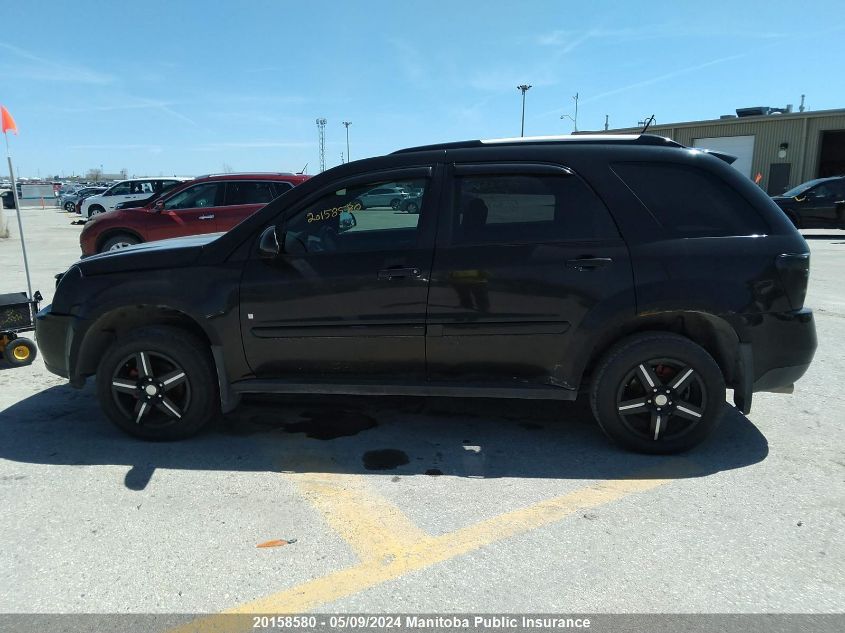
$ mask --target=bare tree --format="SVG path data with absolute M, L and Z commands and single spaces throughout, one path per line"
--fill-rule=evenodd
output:
M 225 173 L 233 173 L 233 169 L 232 166 L 227 163 L 223 163 L 222 168 L 222 172 Z
M 88 171 L 86 176 L 89 181 L 100 181 L 103 174 L 102 170 L 98 168 L 93 168 Z

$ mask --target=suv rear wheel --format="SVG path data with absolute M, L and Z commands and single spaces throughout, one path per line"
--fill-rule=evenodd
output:
M 207 345 L 185 330 L 164 326 L 154 326 L 133 331 L 117 341 L 106 353 L 98 367 L 97 376 L 98 397 L 103 410 L 115 425 L 131 435 L 148 440 L 173 440 L 185 438 L 195 434 L 218 414 L 219 408 L 215 374 Z
M 94 217 L 94 216 L 105 212 L 105 208 L 99 205 L 94 205 L 89 208 L 89 217 Z
M 648 453 L 672 453 L 688 450 L 699 443 L 716 428 L 725 407 L 725 383 L 720 368 L 707 351 L 687 338 L 675 334 L 655 332 L 637 335 L 624 339 L 610 349 L 599 363 L 591 389 L 592 410 L 601 428 L 610 438 L 628 449 Z

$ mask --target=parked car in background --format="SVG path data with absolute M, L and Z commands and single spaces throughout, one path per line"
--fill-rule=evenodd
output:
M 789 190 L 778 196 L 773 197 L 774 202 L 778 205 L 797 228 L 838 228 L 845 229 L 845 175 L 811 180 Z
M 143 206 L 116 209 L 110 213 L 93 217 L 85 226 L 79 239 L 83 256 L 89 256 L 100 252 L 123 249 L 138 243 L 191 235 L 228 231 L 269 202 L 309 178 L 309 176 L 281 173 L 247 173 L 203 176 L 183 183 Z
M 409 194 L 403 188 L 397 187 L 377 187 L 361 194 L 354 203 L 357 207 L 358 203 L 362 209 L 377 207 L 388 207 L 398 211 L 403 199 L 407 198 Z
M 86 198 L 91 196 L 100 194 L 107 189 L 104 187 L 80 187 L 74 190 L 65 193 L 59 196 L 59 205 L 68 212 L 75 212 L 77 209 L 77 204 Z
M 416 214 L 420 212 L 422 201 L 422 192 L 408 193 L 408 197 L 402 199 L 399 205 L 399 210 L 406 213 Z
M 166 186 L 161 190 L 149 197 L 123 201 L 116 204 L 114 208 L 115 210 L 132 208 L 139 208 L 149 205 L 169 192 L 181 183 L 173 183 Z M 185 182 L 188 180 L 194 180 L 192 178 L 180 182 Z
M 138 178 L 121 181 L 111 186 L 100 194 L 92 196 L 85 200 L 81 206 L 81 215 L 84 220 L 91 217 L 114 209 L 115 205 L 121 202 L 143 199 L 148 199 L 154 195 L 173 187 L 184 181 L 185 179 L 175 178 Z
M 2 208 L 13 209 L 15 208 L 13 192 L 12 192 L 11 188 L 5 189 L 0 188 L 0 200 L 2 200 Z
M 587 136 L 471 141 L 413 148 L 335 167 L 296 187 L 221 236 L 198 236 L 149 244 L 83 259 L 61 276 L 52 303 L 37 314 L 37 341 L 47 368 L 79 388 L 93 374 L 104 413 L 125 432 L 147 439 L 178 439 L 196 433 L 220 412 L 233 410 L 244 393 L 396 395 L 522 398 L 570 401 L 586 394 L 603 432 L 626 448 L 651 453 L 671 453 L 691 448 L 708 436 L 726 413 L 726 385 L 740 411 L 750 412 L 753 392 L 786 390 L 809 369 L 817 344 L 813 313 L 804 305 L 809 271 L 809 246 L 766 194 L 723 160 L 655 135 Z M 214 204 L 268 194 L 267 179 L 254 176 L 204 178 L 167 197 L 159 214 L 163 223 L 180 221 L 181 210 L 193 216 L 223 213 Z M 355 201 L 377 188 L 388 189 L 411 179 L 423 193 L 420 214 L 397 214 L 388 209 L 353 210 Z M 344 212 L 358 220 L 353 228 L 344 228 Z M 151 218 L 152 210 L 127 210 Z M 737 429 L 720 437 L 732 442 Z

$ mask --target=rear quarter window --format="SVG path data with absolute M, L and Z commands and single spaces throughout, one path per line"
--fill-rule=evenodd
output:
M 660 224 L 674 237 L 715 237 L 766 234 L 767 227 L 760 215 L 747 200 L 717 176 L 699 168 L 679 164 L 646 162 L 613 163 L 612 169 Z

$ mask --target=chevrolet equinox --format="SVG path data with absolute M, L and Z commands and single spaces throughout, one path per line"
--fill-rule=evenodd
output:
M 622 446 L 643 452 L 666 453 L 692 448 L 713 430 L 726 408 L 726 387 L 732 388 L 735 407 L 748 414 L 754 391 L 785 391 L 807 371 L 817 344 L 812 311 L 804 306 L 809 270 L 808 245 L 775 202 L 728 164 L 732 157 L 690 149 L 656 135 L 550 137 L 461 142 L 418 147 L 335 167 L 290 190 L 228 232 L 143 244 L 79 261 L 60 277 L 53 302 L 37 315 L 37 338 L 48 369 L 80 387 L 93 375 L 105 415 L 126 432 L 147 439 L 184 439 L 251 393 L 409 395 L 573 400 L 584 391 L 602 431 Z M 419 192 L 419 213 L 359 202 L 376 188 Z

